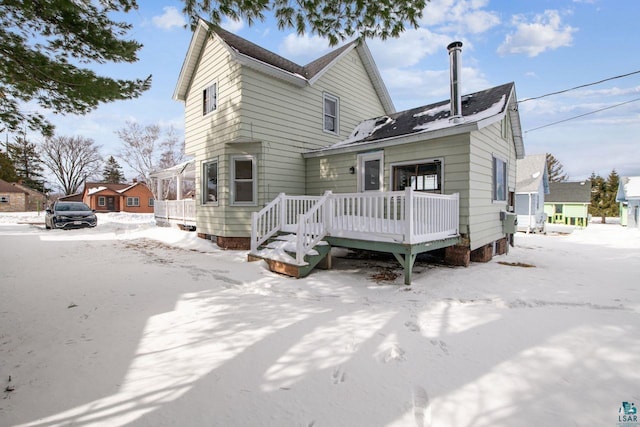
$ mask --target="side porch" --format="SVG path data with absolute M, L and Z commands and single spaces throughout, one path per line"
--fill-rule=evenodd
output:
M 413 265 L 418 254 L 455 245 L 460 242 L 459 227 L 459 194 L 445 195 L 418 192 L 406 187 L 405 191 L 334 194 L 328 191 L 322 196 L 289 196 L 281 194 L 263 209 L 252 216 L 250 260 L 265 259 L 272 270 L 297 277 L 307 276 L 321 260 L 330 267 L 330 250 L 331 246 L 391 253 L 404 268 L 404 284 L 411 284 Z
M 154 181 L 155 190 L 154 211 L 154 217 L 157 223 L 161 225 L 176 225 L 184 229 L 195 230 L 196 226 L 195 174 L 195 161 L 191 160 L 152 174 Z

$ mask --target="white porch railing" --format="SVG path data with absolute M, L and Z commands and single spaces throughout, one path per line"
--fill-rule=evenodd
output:
M 424 243 L 459 235 L 459 194 L 445 195 L 415 192 L 409 188 L 403 191 L 392 192 L 350 193 L 337 194 L 327 193 L 321 197 L 279 195 L 276 199 L 259 212 L 253 214 L 252 221 L 251 252 L 256 253 L 259 246 L 280 230 L 297 233 L 296 260 L 299 264 L 306 253 L 326 235 L 330 236 L 375 241 L 389 241 L 408 244 Z
M 154 216 L 156 220 L 162 220 L 168 222 L 177 222 L 183 224 L 191 224 L 195 225 L 196 217 L 196 204 L 194 199 L 185 199 L 181 200 L 154 200 Z

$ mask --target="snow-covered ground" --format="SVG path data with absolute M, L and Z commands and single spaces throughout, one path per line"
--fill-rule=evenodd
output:
M 622 401 L 640 406 L 640 232 L 612 224 L 593 224 L 570 234 L 516 235 L 516 248 L 488 263 L 453 268 L 420 260 L 415 266 L 412 287 L 403 286 L 400 267 L 390 260 L 348 256 L 342 250 L 331 271 L 316 271 L 303 280 L 290 279 L 269 272 L 262 263 L 246 263 L 246 251 L 223 251 L 192 233 L 154 226 L 150 215 L 100 215 L 98 228 L 78 230 L 45 230 L 37 214 L 0 214 L 0 426 L 315 426 L 618 426 Z

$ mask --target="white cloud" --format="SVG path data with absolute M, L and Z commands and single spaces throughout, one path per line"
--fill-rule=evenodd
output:
M 279 52 L 285 57 L 300 64 L 305 64 L 316 59 L 331 50 L 331 49 L 327 40 L 316 35 L 311 36 L 307 34 L 301 36 L 291 33 L 285 37 L 284 41 L 279 45 Z
M 515 32 L 508 35 L 502 45 L 498 48 L 497 52 L 501 55 L 512 54 L 525 54 L 530 57 L 534 57 L 547 50 L 554 50 L 561 47 L 571 46 L 573 39 L 573 34 L 578 29 L 567 25 L 562 25 L 559 12 L 555 10 L 547 10 L 542 14 L 536 15 L 532 22 L 527 22 L 524 16 L 520 15 L 514 16 L 513 20 L 513 24 L 516 28 Z
M 440 26 L 439 31 L 453 32 L 459 34 L 477 34 L 482 33 L 499 24 L 500 20 L 496 12 L 481 10 L 489 4 L 488 0 L 431 0 L 427 5 L 423 11 L 423 17 L 419 23 L 424 26 Z
M 226 18 L 221 22 L 220 26 L 224 29 L 228 31 L 233 33 L 237 33 L 239 31 L 244 28 L 244 22 L 242 19 L 238 20 L 235 20 L 228 17 L 224 17 Z
M 383 41 L 376 39 L 371 40 L 367 42 L 379 68 L 386 68 L 393 67 L 401 68 L 415 65 L 425 57 L 437 53 L 441 53 L 446 61 L 447 55 L 446 46 L 452 41 L 450 37 L 443 35 L 433 33 L 427 29 L 419 28 L 405 31 L 400 37 Z
M 165 30 L 169 30 L 175 27 L 181 27 L 185 25 L 186 21 L 183 15 L 174 7 L 163 7 L 164 13 L 158 16 L 154 16 L 152 19 L 153 24 L 157 27 Z

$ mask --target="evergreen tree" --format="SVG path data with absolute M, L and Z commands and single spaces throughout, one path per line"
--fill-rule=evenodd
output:
M 113 156 L 110 156 L 107 160 L 103 172 L 103 182 L 110 183 L 121 183 L 125 181 L 125 178 L 122 171 L 122 168 Z
M 5 152 L 0 151 L 0 179 L 9 182 L 14 182 L 18 179 L 13 162 L 9 156 Z
M 589 207 L 589 213 L 593 216 L 601 217 L 602 223 L 606 223 L 606 217 L 615 217 L 619 216 L 619 208 L 616 199 L 619 183 L 619 176 L 614 168 L 606 179 L 598 175 L 593 172 L 590 178 L 592 186 L 591 195 L 591 204 Z
M 42 192 L 46 192 L 44 175 L 43 174 L 44 169 L 42 165 L 42 161 L 39 153 L 36 144 L 30 142 L 23 136 L 19 136 L 14 139 L 15 142 L 8 145 L 8 154 L 14 165 L 18 180 L 22 180 L 23 184 L 35 190 Z
M 184 12 L 188 15 L 192 29 L 195 28 L 201 16 L 208 15 L 208 19 L 215 25 L 219 25 L 222 17 L 226 16 L 236 20 L 245 19 L 250 25 L 257 20 L 261 21 L 265 18 L 264 13 L 271 11 L 275 18 L 279 29 L 294 28 L 299 35 L 309 32 L 327 38 L 331 45 L 336 45 L 339 41 L 356 36 L 367 38 L 379 37 L 383 39 L 399 36 L 404 30 L 405 21 L 413 28 L 417 28 L 428 0 L 307 0 L 303 1 L 289 0 L 265 0 L 255 1 L 233 0 L 185 0 Z
M 548 153 L 546 155 L 546 161 L 549 177 L 549 182 L 563 182 L 568 180 L 568 175 L 563 171 L 563 166 L 559 160 L 555 158 L 552 154 Z
M 127 31 L 132 27 L 126 23 L 114 21 L 110 17 L 119 12 L 127 12 L 137 8 L 136 0 L 82 1 L 41 0 L 35 1 L 11 1 L 1 1 L 0 12 L 0 50 L 2 58 L 0 62 L 0 124 L 4 123 L 13 133 L 25 125 L 48 136 L 52 135 L 53 127 L 41 113 L 25 111 L 23 107 L 26 103 L 35 102 L 40 107 L 64 114 L 84 114 L 94 109 L 101 103 L 138 97 L 149 87 L 151 78 L 132 80 L 118 80 L 101 76 L 83 65 L 91 63 L 95 64 L 131 62 L 137 61 L 137 52 L 143 45 L 128 38 Z

